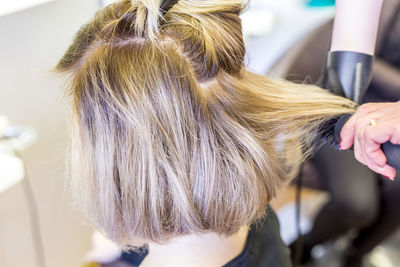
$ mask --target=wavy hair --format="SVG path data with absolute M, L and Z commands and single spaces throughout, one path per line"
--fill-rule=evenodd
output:
M 69 75 L 68 91 L 72 101 L 72 126 L 71 173 L 74 196 L 92 222 L 123 247 L 134 245 L 136 240 L 163 242 L 180 235 L 210 232 L 226 235 L 236 232 L 242 225 L 251 224 L 263 216 L 265 208 L 280 186 L 294 177 L 300 164 L 311 151 L 320 126 L 333 117 L 354 111 L 354 103 L 314 86 L 296 84 L 280 80 L 275 80 L 247 71 L 244 65 L 245 49 L 242 34 L 240 15 L 246 4 L 238 0 L 181 0 L 162 17 L 158 0 L 121 0 L 99 11 L 91 21 L 80 29 L 71 45 L 57 66 L 57 70 Z

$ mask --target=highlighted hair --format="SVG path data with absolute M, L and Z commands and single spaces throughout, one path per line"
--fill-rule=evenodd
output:
M 281 185 L 294 177 L 300 164 L 309 153 L 317 134 L 319 125 L 335 116 L 355 111 L 353 103 L 316 87 L 274 80 L 247 71 L 244 67 L 244 46 L 239 15 L 245 6 L 241 0 L 181 0 L 161 18 L 159 6 L 161 1 L 147 0 L 135 1 L 125 0 L 114 3 L 99 11 L 94 18 L 77 33 L 75 40 L 59 63 L 57 69 L 70 75 L 69 91 L 72 99 L 72 138 L 71 173 L 75 198 L 96 226 L 124 247 L 134 245 L 136 240 L 162 242 L 176 236 L 192 233 L 211 232 L 228 235 L 234 233 L 244 224 L 251 224 L 263 216 L 265 207 Z

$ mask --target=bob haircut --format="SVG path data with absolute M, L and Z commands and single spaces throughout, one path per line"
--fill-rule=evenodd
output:
M 93 223 L 113 240 L 123 247 L 133 246 L 140 240 L 162 243 L 174 237 L 187 234 L 213 232 L 223 235 L 230 235 L 246 224 L 251 224 L 263 217 L 265 208 L 280 186 L 294 177 L 300 164 L 311 151 L 313 141 L 317 136 L 320 125 L 332 118 L 341 114 L 354 112 L 355 105 L 350 101 L 313 86 L 296 84 L 267 78 L 247 71 L 244 66 L 245 49 L 239 15 L 246 5 L 240 0 L 181 0 L 161 18 L 159 0 L 123 0 L 112 4 L 99 11 L 91 21 L 80 29 L 71 45 L 57 66 L 57 70 L 69 75 L 69 91 L 72 107 L 72 143 L 70 168 L 75 199 Z

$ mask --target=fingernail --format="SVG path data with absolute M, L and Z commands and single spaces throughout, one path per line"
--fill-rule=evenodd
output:
M 392 181 L 394 181 L 394 178 L 390 178 L 389 176 L 385 176 L 384 174 L 384 177 Z

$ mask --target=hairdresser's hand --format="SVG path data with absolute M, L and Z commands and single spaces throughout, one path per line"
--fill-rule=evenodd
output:
M 356 159 L 374 171 L 390 179 L 394 179 L 397 170 L 386 164 L 387 160 L 381 148 L 381 144 L 389 141 L 393 144 L 400 144 L 400 101 L 396 103 L 370 103 L 362 105 L 358 110 L 348 121 L 344 126 L 341 132 L 341 138 L 340 149 L 347 150 L 353 145 Z

